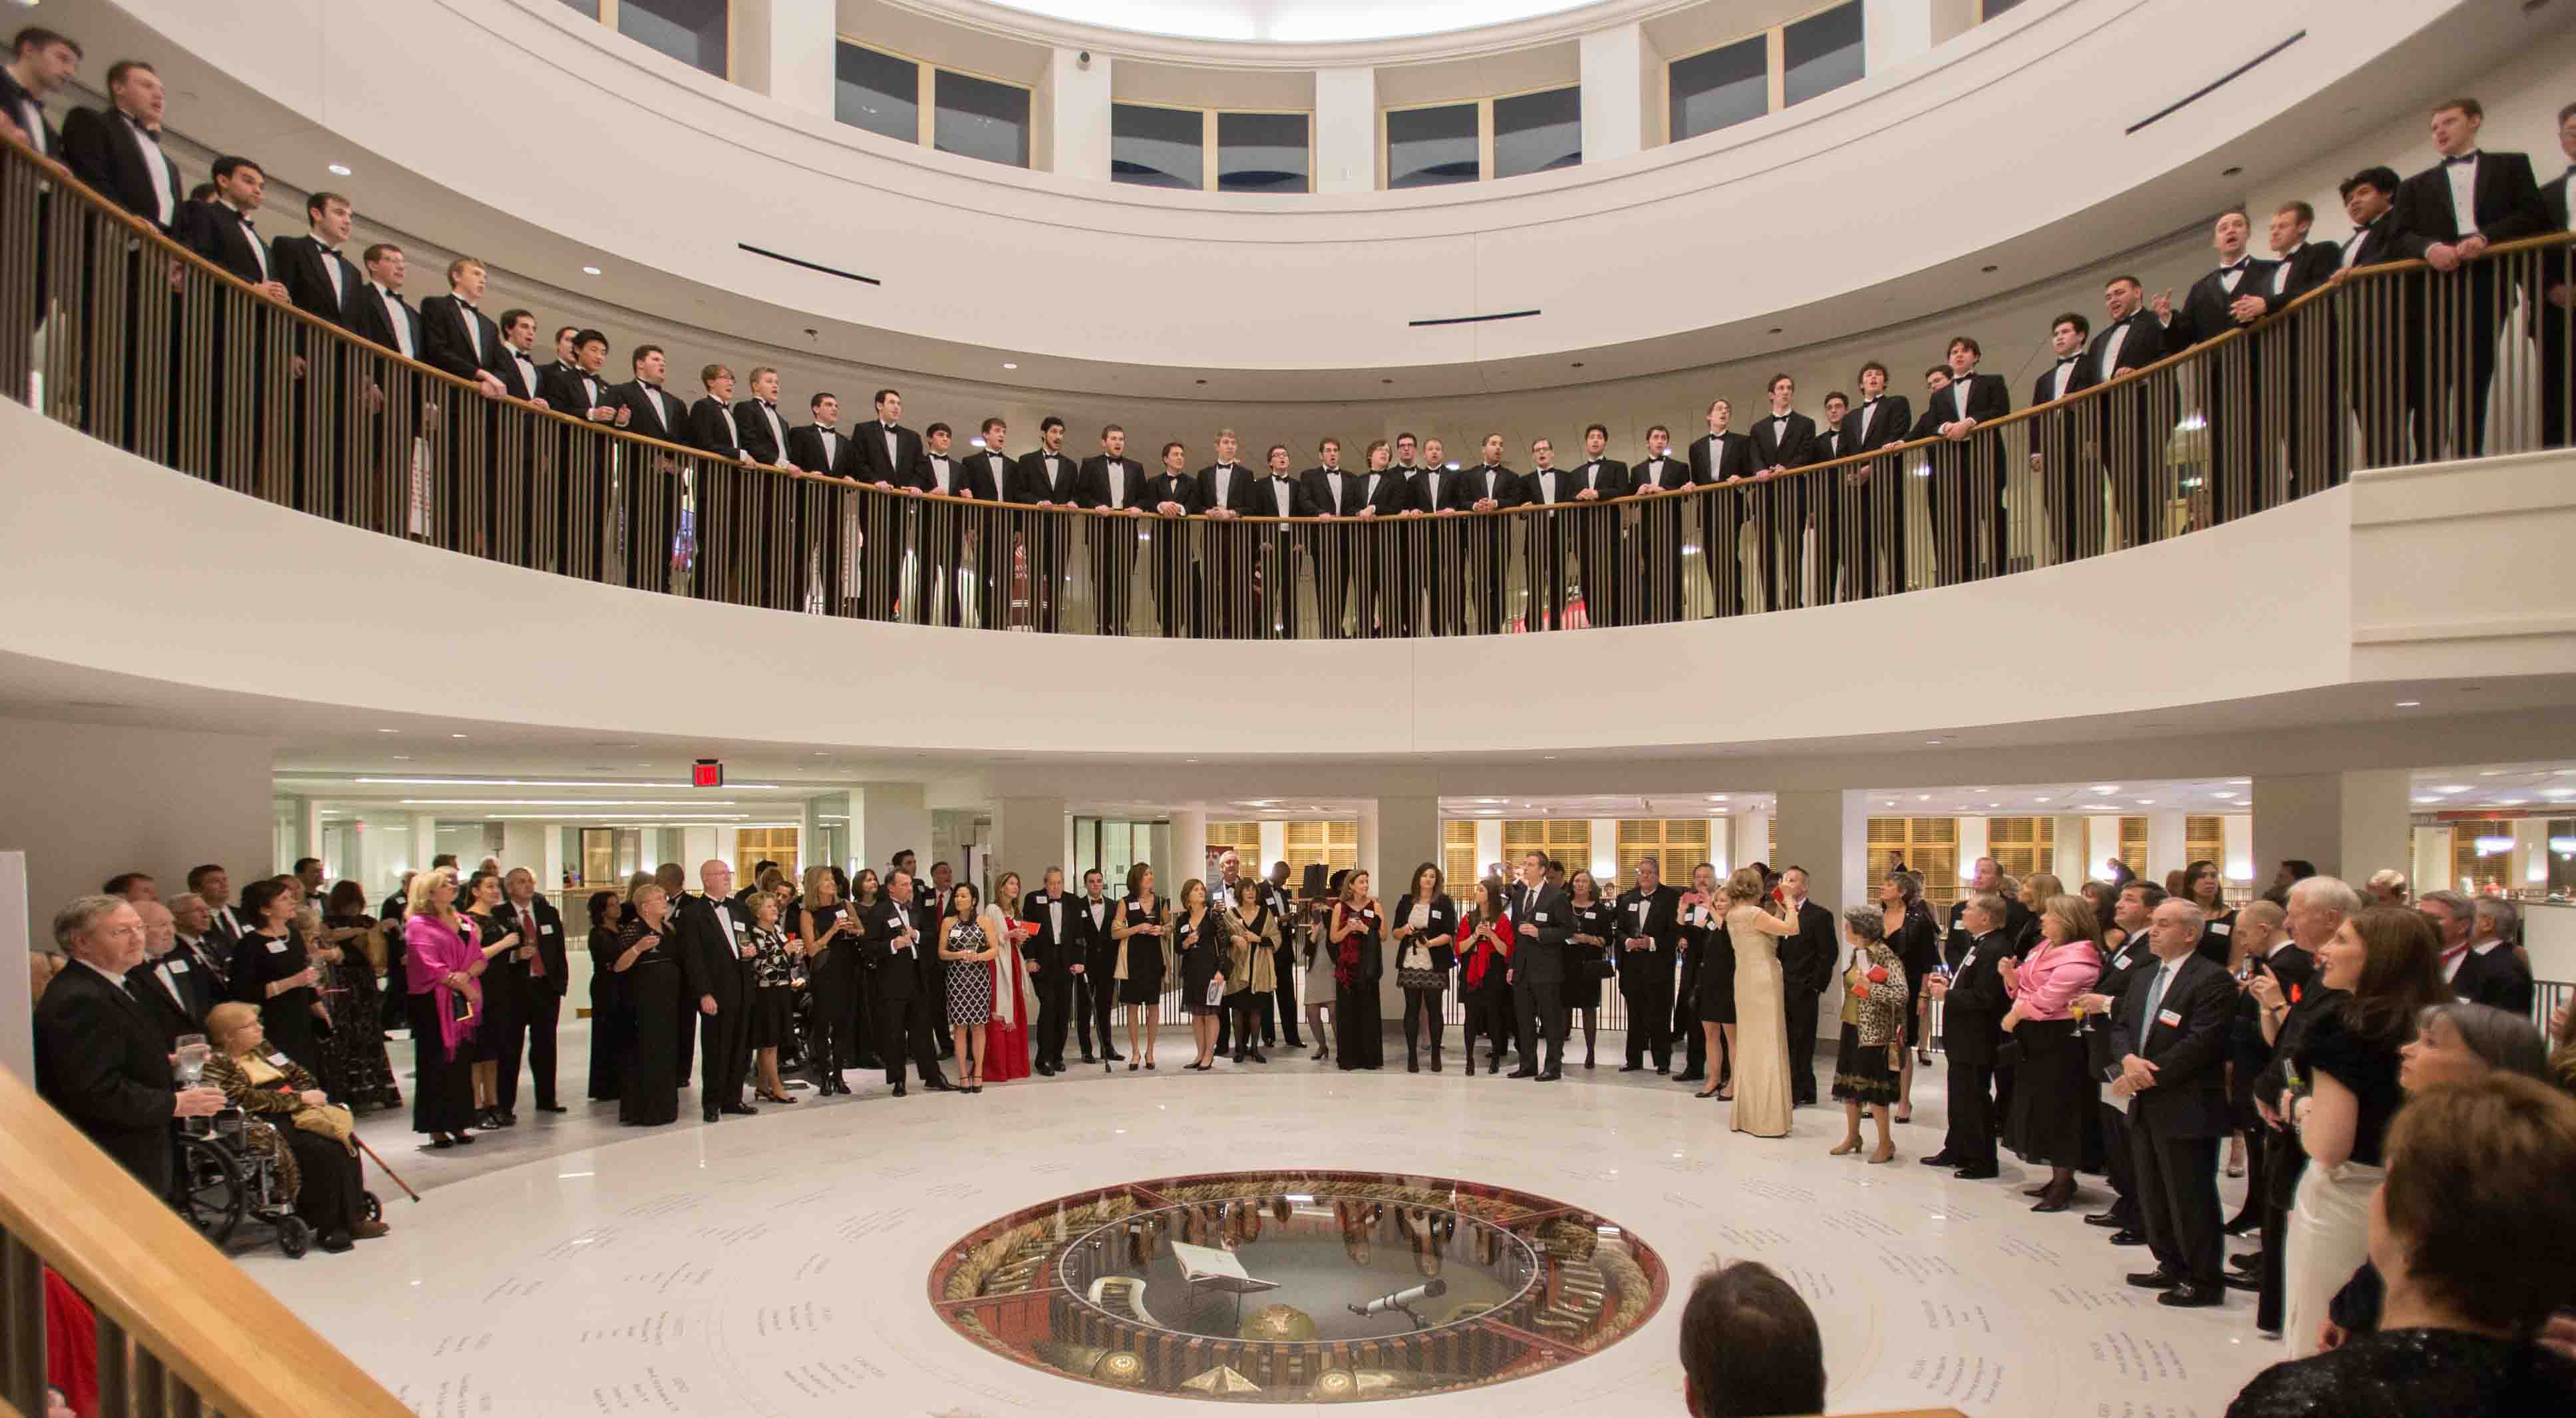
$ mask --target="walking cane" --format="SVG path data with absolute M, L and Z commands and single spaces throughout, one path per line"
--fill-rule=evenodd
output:
M 353 1134 L 351 1139 L 358 1147 L 384 1174 L 395 1182 L 416 1205 L 422 1198 L 363 1140 Z

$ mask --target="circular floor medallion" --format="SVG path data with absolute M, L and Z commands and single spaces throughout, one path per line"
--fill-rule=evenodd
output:
M 929 1275 L 930 1302 L 952 1328 L 988 1350 L 1070 1379 L 1179 1397 L 1232 1402 L 1354 1401 L 1402 1397 L 1495 1384 L 1573 1363 L 1637 1331 L 1661 1305 L 1669 1281 L 1661 1259 L 1622 1227 L 1595 1214 L 1503 1186 L 1435 1177 L 1340 1171 L 1269 1171 L 1191 1175 L 1134 1182 L 1032 1206 L 980 1228 L 945 1250 Z

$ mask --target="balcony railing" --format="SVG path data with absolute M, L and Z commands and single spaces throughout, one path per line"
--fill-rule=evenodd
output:
M 747 606 L 905 623 L 1097 634 L 1267 640 L 1478 634 L 1699 620 L 1851 601 L 2040 569 L 2195 532 L 2340 484 L 2348 470 L 2563 445 L 2576 404 L 2566 365 L 2576 314 L 2562 298 L 2571 254 L 2567 234 L 2502 245 L 2454 274 L 2409 261 L 2359 270 L 2268 317 L 2079 394 L 1981 423 L 1964 439 L 1929 437 L 1759 480 L 1593 503 L 1358 519 L 1182 517 L 1028 507 L 899 491 L 745 463 L 503 400 L 272 300 L 183 249 L 20 147 L 0 149 L 0 388 L 96 438 L 233 490 L 357 528 L 582 580 Z

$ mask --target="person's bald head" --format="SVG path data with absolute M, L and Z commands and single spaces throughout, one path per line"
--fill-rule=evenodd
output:
M 175 947 L 176 937 L 173 913 L 163 903 L 156 901 L 132 902 L 133 908 L 142 921 L 145 934 L 145 948 L 148 957 L 158 958 L 166 954 Z
M 2236 939 L 2258 954 L 2268 950 L 2285 930 L 2286 912 L 2281 906 L 2268 900 L 2258 899 L 2239 909 L 2234 931 Z
M 733 872 L 728 862 L 719 859 L 711 859 L 702 863 L 699 872 L 701 885 L 706 895 L 711 898 L 719 898 L 731 895 Z

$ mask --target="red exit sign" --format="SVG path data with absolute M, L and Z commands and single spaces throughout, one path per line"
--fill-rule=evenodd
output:
M 721 788 L 724 784 L 723 764 L 720 759 L 702 758 L 694 761 L 692 772 L 692 786 L 700 788 Z

